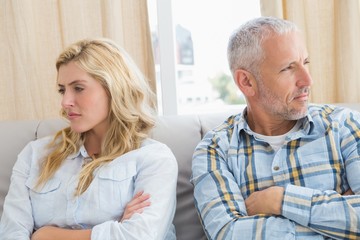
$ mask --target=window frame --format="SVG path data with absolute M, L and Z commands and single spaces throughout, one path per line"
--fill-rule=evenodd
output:
M 160 104 L 159 109 L 159 115 L 178 115 L 177 104 L 176 75 L 176 67 L 175 44 L 175 32 L 173 27 L 172 10 L 172 0 L 156 0 L 157 16 L 157 21 L 160 53 L 160 85 L 156 88 L 160 88 L 158 92 L 158 104 Z

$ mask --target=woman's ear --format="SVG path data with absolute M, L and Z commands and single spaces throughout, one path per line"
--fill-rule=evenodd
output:
M 235 71 L 235 76 L 234 74 L 235 79 L 234 79 L 236 84 L 242 93 L 247 97 L 254 96 L 256 91 L 256 82 L 254 77 L 251 73 L 247 71 L 242 69 L 239 69 Z

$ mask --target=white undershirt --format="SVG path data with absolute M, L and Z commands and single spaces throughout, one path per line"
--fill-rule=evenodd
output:
M 272 148 L 276 151 L 284 144 L 286 136 L 291 133 L 296 131 L 299 130 L 300 126 L 300 121 L 297 121 L 293 128 L 291 130 L 286 133 L 282 135 L 272 136 L 263 135 L 252 131 L 252 132 L 255 137 L 264 141 L 271 145 Z

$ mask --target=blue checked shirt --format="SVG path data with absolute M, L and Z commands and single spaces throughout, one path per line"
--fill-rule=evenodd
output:
M 195 150 L 193 157 L 192 169 L 193 173 L 191 181 L 194 186 L 195 203 L 208 239 L 282 239 L 360 239 L 360 161 L 360 113 L 343 108 L 326 105 L 311 105 L 307 116 L 300 120 L 300 129 L 287 135 L 283 146 L 276 151 L 267 143 L 253 136 L 243 114 L 239 114 L 228 118 L 224 123 L 206 134 Z M 244 200 L 252 193 L 274 185 L 285 187 L 281 216 L 261 215 L 248 216 Z M 350 188 L 356 194 L 349 196 L 341 196 Z

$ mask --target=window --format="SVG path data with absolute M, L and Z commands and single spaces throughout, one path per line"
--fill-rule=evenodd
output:
M 157 93 L 159 100 L 159 110 L 163 115 L 200 113 L 222 111 L 233 108 L 238 104 L 245 104 L 244 98 L 233 82 L 231 74 L 228 68 L 226 52 L 228 39 L 233 30 L 249 19 L 260 16 L 260 5 L 259 0 L 179 0 L 148 0 L 150 24 L 155 58 L 157 77 Z

